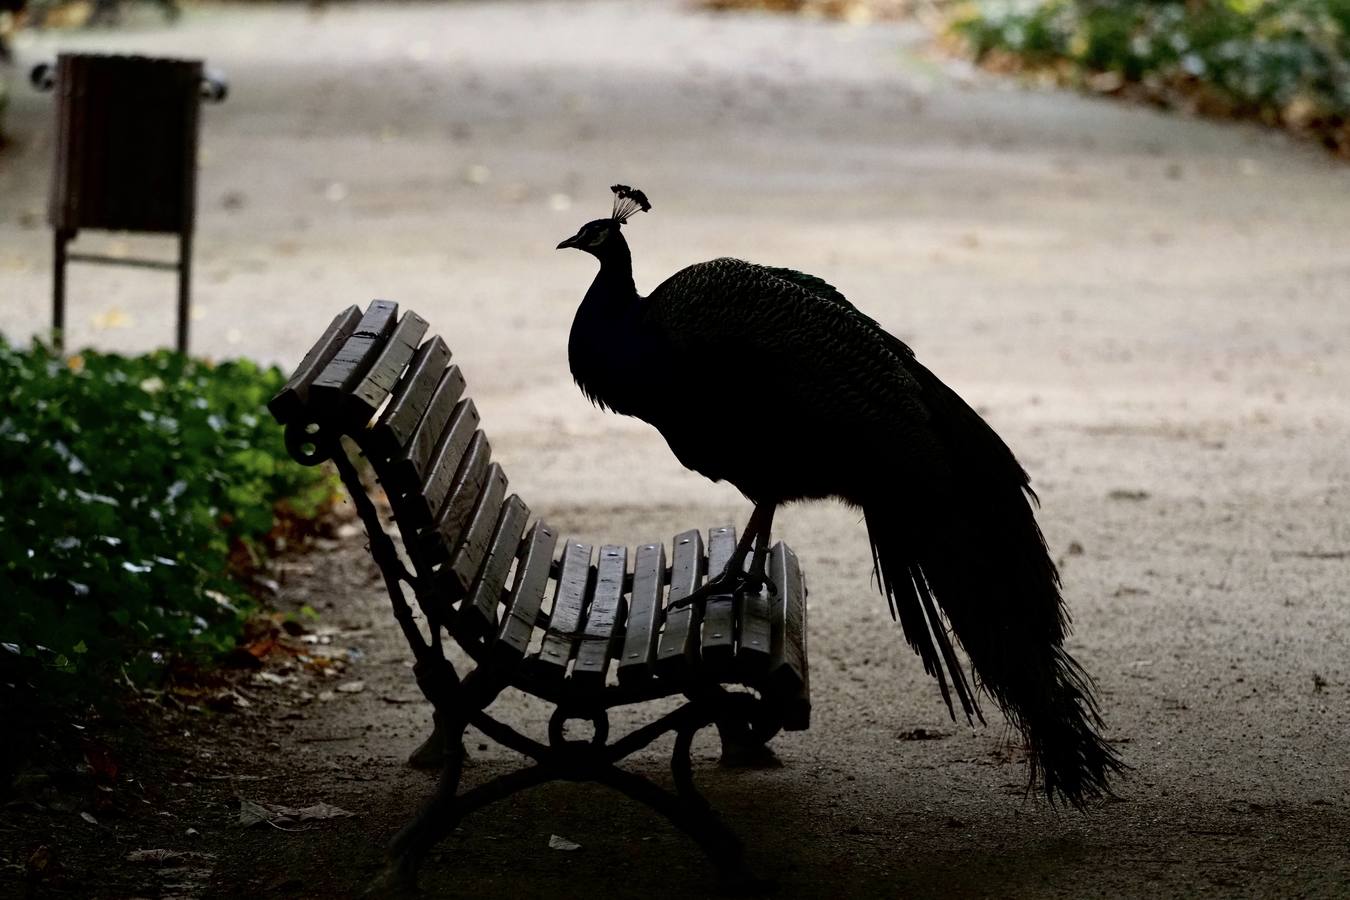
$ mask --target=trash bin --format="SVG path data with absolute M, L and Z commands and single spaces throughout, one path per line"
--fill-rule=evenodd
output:
M 35 66 L 31 77 L 36 86 L 56 92 L 55 161 L 47 215 L 54 230 L 53 326 L 55 343 L 61 346 L 65 307 L 65 265 L 72 261 L 175 270 L 179 276 L 177 348 L 187 351 L 200 100 L 222 100 L 228 90 L 222 78 L 205 75 L 201 61 L 114 55 L 62 54 L 55 65 Z M 177 235 L 180 244 L 177 263 L 68 252 L 67 244 L 84 229 L 114 230 Z

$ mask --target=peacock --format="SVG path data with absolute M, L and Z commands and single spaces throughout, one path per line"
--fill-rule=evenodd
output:
M 1063 646 L 1070 624 L 1057 572 L 1035 518 L 1030 478 L 1003 440 L 965 401 L 915 358 L 913 350 L 859 310 L 826 280 L 796 270 L 722 258 L 687 266 L 642 298 L 634 284 L 631 254 L 621 229 L 633 214 L 652 208 L 642 190 L 615 184 L 612 214 L 585 224 L 557 248 L 576 248 L 595 256 L 601 267 L 575 314 L 568 345 L 570 369 L 584 396 L 601 408 L 643 420 L 659 430 L 682 465 L 711 479 L 732 483 L 754 506 L 730 564 L 684 603 L 764 585 L 770 530 L 777 507 L 795 501 L 834 498 L 861 510 L 865 518 L 877 583 L 927 673 L 935 677 L 950 714 L 984 722 L 978 695 L 991 697 L 1026 741 L 1030 784 L 1040 783 L 1048 799 L 1079 806 L 1109 793 L 1109 779 L 1124 766 L 1107 740 L 1090 677 Z M 712 375 L 730 388 L 717 394 L 692 388 Z M 961 646 L 974 673 L 969 679 L 955 649 Z

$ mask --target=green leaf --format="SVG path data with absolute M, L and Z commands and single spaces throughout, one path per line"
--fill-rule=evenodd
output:
M 264 406 L 284 380 L 282 372 L 246 361 L 210 366 L 167 351 L 129 357 L 88 350 L 65 359 L 37 343 L 26 349 L 12 347 L 0 336 L 0 465 L 7 474 L 0 486 L 0 610 L 3 639 L 54 672 L 80 675 L 88 686 L 98 686 L 101 674 L 127 672 L 135 680 L 159 677 L 170 655 L 204 656 L 234 643 L 251 600 L 229 577 L 233 564 L 262 564 L 278 503 L 286 506 L 290 519 L 318 516 L 333 494 L 333 474 L 296 465 L 287 455 L 281 433 Z M 63 655 L 44 648 L 70 648 Z

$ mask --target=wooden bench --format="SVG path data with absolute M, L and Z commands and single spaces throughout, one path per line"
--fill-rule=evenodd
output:
M 771 549 L 770 584 L 759 594 L 711 597 L 705 606 L 670 607 L 724 567 L 736 544 L 735 530 L 724 526 L 676 534 L 670 550 L 659 544 L 593 546 L 565 538 L 545 521 L 530 521 L 530 509 L 508 489 L 446 342 L 427 335 L 427 321 L 386 301 L 374 301 L 363 314 L 355 305 L 339 313 L 268 407 L 284 428 L 290 455 L 308 466 L 332 459 L 364 523 L 396 617 L 414 653 L 416 681 L 434 709 L 435 731 L 412 758 L 441 765 L 442 776 L 435 794 L 391 842 L 388 879 L 408 886 L 425 854 L 469 812 L 530 786 L 558 778 L 606 784 L 659 811 L 698 842 L 726 878 L 744 879 L 741 844 L 695 791 L 689 748 L 697 730 L 717 726 L 726 762 L 757 752 L 781 729 L 802 730 L 810 723 L 805 582 L 794 553 L 780 542 Z M 459 794 L 463 732 L 471 724 L 489 738 L 526 756 L 532 764 Z M 508 687 L 555 704 L 545 741 L 526 736 L 484 710 Z M 616 764 L 671 730 L 677 734 L 672 757 L 673 793 Z M 684 704 L 611 741 L 607 709 L 681 694 Z M 362 455 L 388 499 L 403 542 L 401 556 L 357 470 Z M 457 641 L 475 665 L 461 677 L 442 650 L 442 632 Z M 569 740 L 564 727 L 571 721 L 591 723 L 589 740 Z M 423 634 L 403 591 L 409 586 L 431 633 Z

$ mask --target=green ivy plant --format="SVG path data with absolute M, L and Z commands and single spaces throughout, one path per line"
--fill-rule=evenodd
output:
M 0 339 L 0 514 L 0 664 L 19 661 L 45 672 L 75 676 L 73 682 L 120 675 L 142 683 L 172 655 L 207 655 L 232 646 L 253 600 L 237 576 L 257 559 L 281 505 L 297 517 L 314 517 L 333 496 L 332 474 L 299 466 L 287 457 L 280 430 L 266 413 L 265 402 L 285 381 L 280 371 L 243 360 L 213 364 L 166 351 L 131 357 L 89 351 L 66 359 L 39 344 L 20 350 Z

